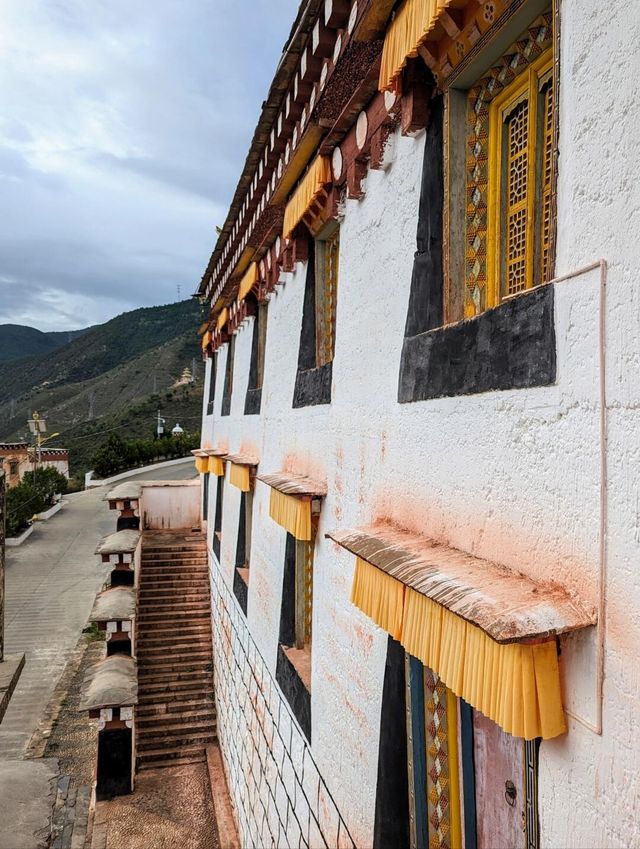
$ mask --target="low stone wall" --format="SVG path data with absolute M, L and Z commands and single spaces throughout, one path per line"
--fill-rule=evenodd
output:
M 310 749 L 277 684 L 253 641 L 240 606 L 222 578 L 216 559 L 210 552 L 215 694 L 217 709 L 218 735 L 241 844 L 245 847 L 284 846 L 322 846 L 354 849 L 355 845 L 348 828 L 315 762 Z
M 188 463 L 193 464 L 193 457 L 189 454 L 188 456 L 160 462 L 145 466 L 134 468 L 105 479 L 93 479 L 93 469 L 85 474 L 85 488 L 93 488 L 112 484 L 125 479 L 158 469 Z

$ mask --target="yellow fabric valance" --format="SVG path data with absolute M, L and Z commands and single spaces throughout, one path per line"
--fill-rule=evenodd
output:
M 222 458 L 214 456 L 209 456 L 208 461 L 208 472 L 218 477 L 223 477 L 225 473 L 224 467 L 224 463 Z
M 203 336 L 202 338 L 201 345 L 202 349 L 205 350 L 211 342 L 212 336 L 211 332 L 207 331 Z
M 251 290 L 258 280 L 258 266 L 256 262 L 252 262 L 243 276 L 240 283 L 238 294 L 238 300 L 241 301 L 249 294 Z
M 311 518 L 311 501 L 287 494 L 272 488 L 270 495 L 270 517 L 285 529 L 297 539 L 307 541 L 312 539 Z
M 244 492 L 248 492 L 250 489 L 250 467 L 246 465 L 242 465 L 231 463 L 230 474 L 229 479 L 231 484 Z
M 204 456 L 197 456 L 195 459 L 195 465 L 198 472 L 202 474 L 206 473 L 208 470 L 208 457 Z
M 351 601 L 357 606 L 377 624 L 397 640 L 401 640 L 404 608 L 404 600 L 405 586 L 399 581 L 361 558 L 357 557 L 353 582 Z
M 227 322 L 229 313 L 227 308 L 224 308 L 220 313 L 216 322 L 216 329 L 221 330 Z
M 443 13 L 453 4 L 453 0 L 405 0 L 388 29 L 385 38 L 383 49 L 379 79 L 379 89 L 400 93 L 400 75 L 408 59 L 418 57 L 418 48 L 427 38 L 436 26 Z
M 406 650 L 439 675 L 448 688 L 502 727 L 509 734 L 529 740 L 539 737 L 549 739 L 565 733 L 566 726 L 561 697 L 559 672 L 555 639 L 536 644 L 516 643 L 500 644 L 491 639 L 485 632 L 364 560 L 357 558 L 351 600 L 378 625 L 400 641 Z
M 318 155 L 311 165 L 289 201 L 285 209 L 283 229 L 284 238 L 289 238 L 292 232 L 308 210 L 312 203 L 318 196 L 324 187 L 332 182 L 331 159 L 326 156 Z

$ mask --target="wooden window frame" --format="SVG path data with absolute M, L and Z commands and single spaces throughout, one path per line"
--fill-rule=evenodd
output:
M 225 416 L 230 415 L 233 393 L 234 368 L 235 352 L 235 346 L 236 338 L 233 334 L 229 339 L 227 353 L 227 359 L 225 369 L 225 379 L 223 393 L 221 412 L 221 416 Z
M 336 310 L 339 275 L 340 239 L 340 226 L 335 222 L 331 222 L 316 240 L 315 249 L 315 333 L 316 367 L 320 367 L 333 361 L 335 350 L 336 322 Z M 330 258 L 333 254 L 335 262 L 330 267 Z M 331 275 L 331 269 L 335 265 L 335 271 Z
M 486 307 L 491 308 L 534 287 L 534 268 L 536 261 L 536 246 L 540 244 L 540 218 L 537 214 L 538 208 L 543 201 L 543 192 L 540 180 L 540 126 L 538 120 L 538 107 L 541 88 L 553 67 L 553 52 L 550 48 L 542 54 L 490 103 L 489 133 L 489 186 L 487 254 L 487 284 Z M 504 276 L 504 259 L 503 242 L 505 227 L 505 213 L 503 203 L 503 156 L 508 137 L 506 121 L 510 112 L 525 98 L 528 102 L 527 197 L 526 247 L 525 252 L 525 289 L 511 294 L 503 294 Z M 538 283 L 548 282 L 541 279 Z
M 218 353 L 214 353 L 211 359 L 211 364 L 209 390 L 207 408 L 207 415 L 212 415 L 214 411 L 214 406 L 216 382 L 217 362 Z

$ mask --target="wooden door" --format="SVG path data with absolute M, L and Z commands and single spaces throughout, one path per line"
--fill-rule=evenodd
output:
M 496 724 L 475 710 L 473 716 L 477 849 L 525 849 L 527 845 L 526 823 L 525 755 L 525 741 L 507 734 Z

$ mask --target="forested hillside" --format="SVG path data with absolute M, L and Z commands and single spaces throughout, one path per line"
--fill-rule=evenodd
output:
M 47 418 L 48 433 L 59 432 L 60 436 L 49 444 L 69 447 L 72 473 L 81 474 L 88 469 L 93 451 L 99 446 L 102 433 L 114 428 L 125 438 L 152 436 L 157 408 L 166 417 L 168 430 L 178 421 L 187 430 L 199 430 L 203 372 L 198 342 L 197 329 L 202 320 L 201 307 L 193 299 L 166 306 L 140 309 L 121 315 L 102 325 L 96 326 L 54 351 L 0 365 L 0 440 L 27 438 L 27 420 L 34 409 Z M 172 388 L 186 367 L 194 371 L 194 382 L 185 387 Z

